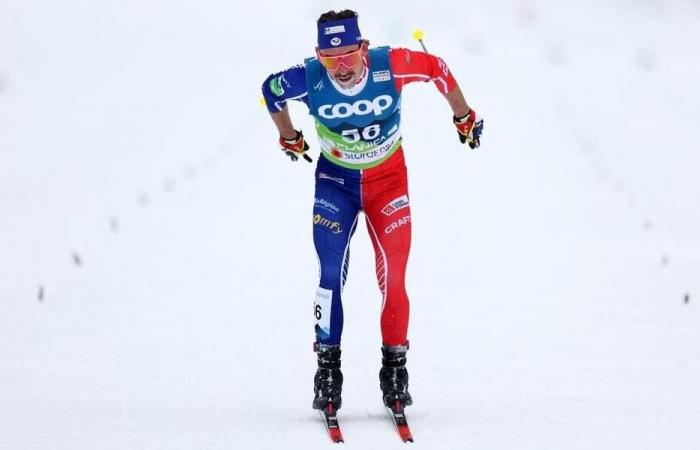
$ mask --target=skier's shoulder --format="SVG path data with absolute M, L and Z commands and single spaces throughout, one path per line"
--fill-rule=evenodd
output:
M 297 88 L 303 85 L 305 88 L 305 76 L 306 70 L 304 65 L 298 64 L 281 71 L 270 74 L 265 80 L 264 85 L 269 83 L 272 93 L 278 96 L 282 96 L 287 89 L 295 90 Z
M 391 62 L 392 68 L 400 69 L 408 67 L 414 64 L 425 55 L 424 53 L 415 51 L 407 48 L 401 47 L 391 47 L 389 50 L 389 57 Z
M 294 65 L 284 70 L 270 74 L 265 80 L 262 85 L 262 93 L 268 105 L 278 105 L 270 111 L 280 110 L 286 100 L 303 100 L 307 93 L 306 76 L 306 69 L 304 65 Z

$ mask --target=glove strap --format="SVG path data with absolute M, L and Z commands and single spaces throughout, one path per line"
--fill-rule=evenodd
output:
M 464 135 L 468 135 L 475 122 L 476 118 L 476 113 L 471 108 L 466 115 L 459 117 L 453 115 L 453 122 L 460 133 Z

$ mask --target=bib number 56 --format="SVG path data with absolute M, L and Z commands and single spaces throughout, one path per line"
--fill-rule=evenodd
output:
M 374 124 L 366 127 L 362 129 L 355 129 L 343 130 L 341 134 L 343 138 L 346 142 L 353 143 L 359 142 L 361 138 L 366 141 L 370 141 L 378 137 L 381 131 L 381 128 L 379 124 Z

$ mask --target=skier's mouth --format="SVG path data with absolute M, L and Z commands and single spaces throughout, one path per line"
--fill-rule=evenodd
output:
M 339 74 L 335 76 L 336 80 L 343 83 L 346 83 L 352 80 L 354 74 L 353 72 L 349 72 L 341 75 Z

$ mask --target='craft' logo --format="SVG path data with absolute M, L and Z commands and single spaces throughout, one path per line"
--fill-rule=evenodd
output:
M 339 222 L 335 222 L 328 219 L 324 217 L 319 214 L 313 215 L 313 221 L 314 225 L 318 225 L 329 229 L 335 234 L 342 233 L 342 229 Z
M 392 223 L 385 228 L 385 234 L 389 234 L 396 230 L 397 229 L 411 222 L 411 216 L 407 215 Z

